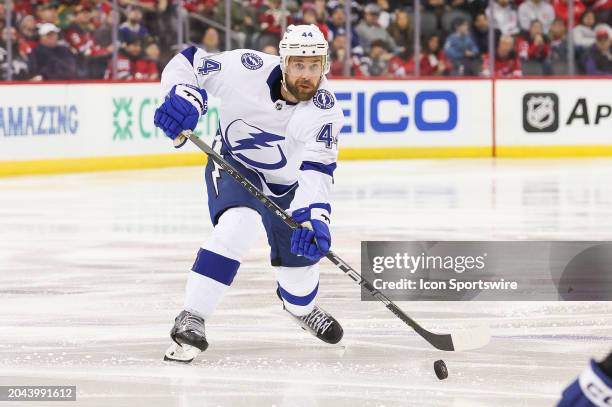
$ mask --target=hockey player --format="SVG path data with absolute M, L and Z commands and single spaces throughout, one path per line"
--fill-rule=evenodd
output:
M 562 398 L 557 407 L 608 407 L 612 406 L 612 352 L 603 361 L 598 363 L 593 360 L 591 360 L 589 365 L 571 385 L 567 387 L 563 393 Z
M 199 251 L 187 280 L 184 309 L 176 318 L 170 335 L 174 343 L 166 353 L 166 359 L 189 362 L 208 346 L 205 334 L 205 321 L 209 319 L 237 274 L 241 260 L 257 238 L 258 223 L 263 222 L 271 252 L 270 259 L 277 278 L 277 293 L 285 308 L 301 327 L 327 343 L 338 343 L 344 331 L 334 318 L 316 304 L 319 282 L 318 261 L 328 253 L 331 243 L 329 227 L 331 212 L 329 197 L 337 156 L 337 137 L 343 122 L 343 115 L 325 78 L 329 66 L 327 41 L 315 25 L 290 25 L 279 44 L 280 57 L 243 49 L 211 54 L 195 47 L 187 48 L 169 62 L 163 71 L 161 83 L 167 98 L 155 113 L 155 123 L 179 148 L 186 140 L 180 132 L 194 129 L 200 116 L 207 112 L 207 93 L 220 97 L 219 127 L 213 146 L 227 161 L 304 226 L 293 231 L 273 215 L 230 176 L 209 159 L 205 172 L 210 216 L 214 227 L 212 234 Z

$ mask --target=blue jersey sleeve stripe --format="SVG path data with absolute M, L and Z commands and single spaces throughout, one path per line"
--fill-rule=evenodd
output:
M 304 161 L 300 167 L 300 170 L 306 171 L 307 170 L 312 170 L 316 171 L 332 176 L 337 166 L 337 163 L 325 164 L 309 161 Z
M 318 208 L 326 210 L 330 215 L 331 213 L 331 205 L 328 203 L 314 203 L 310 205 L 309 206 L 310 209 L 314 208 Z
M 197 50 L 197 49 L 194 45 L 183 50 L 181 53 L 189 62 L 193 67 L 194 58 Z
M 299 306 L 306 306 L 310 304 L 315 298 L 317 294 L 319 285 L 318 283 L 317 285 L 311 293 L 305 296 L 299 296 L 293 295 L 288 292 L 279 285 L 278 286 L 280 294 L 283 299 L 291 304 Z

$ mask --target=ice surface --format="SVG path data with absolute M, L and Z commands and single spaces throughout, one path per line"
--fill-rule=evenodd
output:
M 280 309 L 264 236 L 244 262 L 234 285 L 207 328 L 211 348 L 190 366 L 162 362 L 172 321 L 182 306 L 184 283 L 198 247 L 210 231 L 201 167 L 15 178 L 0 180 L 0 385 L 77 385 L 77 402 L 56 403 L 52 406 L 281 406 L 285 407 L 436 406 L 554 406 L 560 392 L 592 358 L 605 356 L 612 344 L 612 303 L 492 302 L 455 303 L 403 302 L 398 305 L 428 329 L 439 331 L 474 324 L 490 324 L 493 337 L 490 344 L 481 350 L 457 353 L 437 352 L 377 302 L 361 302 L 358 285 L 324 261 L 319 302 L 339 319 L 346 330 L 342 345 L 327 346 L 305 333 Z M 333 207 L 334 251 L 358 269 L 360 240 L 501 240 L 534 239 L 612 240 L 612 160 L 462 160 L 341 162 L 336 173 Z M 450 378 L 439 382 L 433 371 L 433 361 L 445 359 Z

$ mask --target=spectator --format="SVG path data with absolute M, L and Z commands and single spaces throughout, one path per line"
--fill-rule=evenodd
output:
M 368 4 L 365 8 L 365 18 L 357 26 L 355 30 L 359 36 L 362 45 L 367 54 L 369 53 L 369 49 L 372 43 L 376 40 L 382 40 L 386 48 L 391 50 L 394 52 L 397 48 L 396 44 L 391 36 L 378 22 L 379 15 L 381 10 L 379 6 L 375 4 Z
M 316 6 L 312 3 L 304 3 L 302 7 L 302 24 L 313 24 L 317 26 L 327 40 L 331 41 L 329 29 L 326 24 L 319 21 L 317 15 L 317 11 Z
M 568 0 L 552 0 L 552 4 L 556 17 L 561 18 L 566 25 L 568 22 Z M 585 11 L 586 7 L 582 0 L 574 0 L 574 24 L 579 21 L 582 15 Z
M 19 52 L 23 58 L 27 59 L 27 57 L 31 52 L 38 44 L 37 38 L 36 27 L 36 22 L 33 16 L 29 15 L 25 15 L 19 22 L 19 31 L 17 37 L 19 44 Z
M 197 16 L 218 21 L 218 5 L 219 1 L 215 0 L 183 0 L 183 7 L 190 13 L 197 15 Z M 189 18 L 189 37 L 185 39 L 194 43 L 200 41 L 208 25 L 203 21 L 196 18 L 193 19 Z M 178 6 L 179 2 L 175 0 L 174 3 Z
M 550 48 L 547 37 L 543 33 L 543 28 L 542 23 L 538 20 L 534 20 L 531 24 L 530 30 L 528 34 L 523 36 L 518 37 L 517 43 L 518 55 L 522 60 L 526 60 L 544 62 L 548 57 L 550 53 Z
M 389 60 L 388 69 L 388 74 L 395 77 L 405 77 L 414 74 L 415 65 L 414 58 L 412 58 L 412 54 L 410 54 L 405 50 L 399 54 L 393 57 Z
M 331 33 L 332 41 L 334 40 L 336 36 L 346 36 L 345 24 L 346 22 L 346 16 L 344 10 L 342 6 L 336 6 L 332 11 L 330 20 L 328 24 Z M 363 48 L 361 44 L 359 36 L 355 30 L 355 29 L 352 25 L 351 30 L 351 45 L 352 53 L 358 55 L 364 54 Z
M 142 24 L 143 16 L 143 12 L 141 7 L 137 5 L 129 5 L 127 11 L 127 20 L 119 26 L 119 39 L 121 43 L 126 42 L 127 37 L 138 36 L 142 41 L 146 40 L 149 36 L 149 32 L 146 27 Z
M 19 45 L 16 39 L 17 34 L 15 29 L 11 27 L 12 28 L 0 28 L 0 80 L 8 80 L 9 69 L 12 75 L 12 80 L 24 80 L 29 78 L 27 62 L 26 61 L 19 52 Z M 12 40 L 11 50 L 12 54 L 11 66 L 9 66 L 7 53 L 8 49 L 8 38 L 10 32 Z M 4 27 L 1 23 L 0 27 Z
M 323 22 L 327 20 L 326 0 L 316 0 L 312 3 L 314 4 L 317 15 L 317 21 Z
M 446 4 L 445 0 L 426 0 L 424 6 L 424 11 L 433 14 L 439 20 L 441 16 L 449 10 L 449 8 Z M 437 24 L 439 25 L 439 21 Z
M 101 26 L 108 18 L 109 14 L 111 14 L 112 10 L 112 3 L 108 0 L 94 0 L 90 2 L 92 10 L 93 17 L 92 19 L 95 27 L 97 28 Z
M 108 47 L 103 47 L 98 45 L 93 34 L 91 20 L 91 9 L 82 5 L 78 5 L 75 9 L 73 22 L 67 29 L 65 33 L 65 39 L 72 50 L 77 56 L 80 78 L 98 79 L 102 78 L 107 61 L 112 51 L 112 45 Z
M 497 0 L 492 2 L 491 7 L 487 8 L 487 15 L 493 19 L 494 27 L 500 31 L 503 35 L 513 35 L 518 34 L 519 30 L 518 19 L 518 13 L 511 5 L 509 0 Z
M 245 48 L 254 49 L 258 49 L 257 44 L 255 43 L 258 32 L 259 26 L 256 22 L 256 15 L 255 8 L 249 4 L 248 0 L 242 0 L 244 7 L 232 7 L 230 23 L 232 28 L 231 45 L 232 49 Z M 225 2 L 218 2 L 216 12 L 216 21 L 224 25 L 225 23 Z M 224 43 L 224 34 L 220 33 L 221 43 Z
M 280 41 L 282 26 L 282 21 L 286 19 L 286 26 L 293 24 L 293 19 L 291 15 L 288 11 L 281 8 L 281 0 L 267 0 L 267 7 L 264 12 L 260 14 L 258 19 L 259 21 L 261 30 L 264 34 L 277 42 Z
M 412 27 L 409 14 L 404 10 L 396 10 L 394 22 L 388 28 L 389 33 L 398 47 L 398 51 L 407 55 L 410 59 L 414 51 L 414 28 Z
M 209 53 L 219 53 L 220 51 L 219 47 L 220 41 L 219 34 L 216 28 L 210 26 L 204 33 L 201 42 L 200 47 Z
M 528 31 L 533 20 L 538 20 L 542 22 L 544 34 L 547 34 L 555 17 L 554 8 L 545 0 L 526 0 L 518 7 L 519 26 L 522 31 Z
M 553 62 L 557 61 L 568 62 L 568 45 L 566 35 L 566 26 L 562 18 L 557 18 L 552 22 L 551 28 L 549 32 L 550 42 L 550 57 Z
M 419 61 L 420 69 L 420 74 L 423 76 L 438 76 L 447 75 L 451 70 L 451 65 L 446 60 L 445 55 L 440 46 L 441 42 L 439 34 L 435 33 L 426 36 L 423 47 L 423 53 Z
M 476 45 L 469 32 L 469 26 L 468 21 L 462 18 L 458 18 L 454 23 L 454 33 L 448 37 L 444 46 L 444 50 L 447 57 L 453 65 L 453 75 L 457 75 L 462 76 L 475 74 L 474 65 L 475 60 L 479 53 L 478 47 Z
M 494 75 L 497 77 L 518 77 L 522 76 L 522 70 L 520 60 L 514 49 L 514 38 L 508 35 L 502 35 L 499 40 L 496 51 L 496 55 L 494 63 Z M 482 76 L 490 76 L 491 74 L 489 67 L 489 54 L 486 54 L 483 58 Z
M 75 57 L 72 53 L 69 48 L 58 44 L 59 38 L 59 28 L 50 23 L 45 23 L 40 25 L 38 31 L 40 42 L 34 50 L 29 54 L 28 64 L 29 72 L 33 76 L 32 80 L 70 80 L 77 78 L 77 62 Z
M 142 39 L 137 35 L 126 37 L 125 45 L 120 50 L 118 54 L 117 65 L 117 75 L 116 79 L 121 80 L 155 80 L 159 78 L 159 73 L 155 62 L 147 58 L 142 55 Z M 112 79 L 112 60 L 109 60 L 108 66 L 104 76 L 105 79 Z
M 479 50 L 479 54 L 484 54 L 488 52 L 489 19 L 485 13 L 481 12 L 476 15 L 474 20 L 473 31 L 473 37 L 476 44 Z M 500 34 L 500 30 L 494 28 L 494 43 L 499 38 Z
M 612 75 L 612 55 L 610 47 L 611 45 L 610 36 L 607 30 L 601 29 L 596 32 L 596 39 L 595 43 L 591 48 L 586 58 L 585 66 L 587 75 Z
M 592 9 L 596 14 L 598 21 L 605 23 L 612 26 L 612 0 L 592 0 L 587 2 L 587 4 L 592 4 Z
M 590 47 L 595 43 L 596 37 L 596 32 L 600 30 L 606 30 L 609 36 L 612 35 L 612 31 L 606 23 L 596 25 L 596 17 L 594 11 L 586 11 L 582 16 L 580 24 L 574 27 L 572 33 L 575 46 L 585 49 Z
M 330 74 L 333 76 L 344 76 L 344 67 L 346 52 L 346 45 L 347 39 L 345 35 L 336 35 L 330 47 Z M 351 54 L 350 69 L 349 75 L 359 77 L 364 76 L 364 72 L 362 71 L 361 60 L 362 59 L 361 54 Z
M 93 33 L 94 41 L 101 47 L 108 48 L 112 43 L 113 19 L 118 17 L 118 13 L 112 12 L 102 14 L 98 14 L 99 19 L 96 27 Z
M 149 31 L 158 35 L 162 33 L 171 33 L 175 28 L 175 26 L 171 25 L 171 11 L 168 6 L 172 0 L 140 0 L 136 2 L 141 8 L 143 15 L 142 23 Z M 94 0 L 97 1 L 108 1 L 106 0 Z M 145 37 L 144 42 L 148 41 Z M 162 35 L 161 37 L 167 37 Z
M 155 64 L 158 73 L 163 71 L 163 66 L 160 59 L 161 55 L 161 51 L 159 45 L 154 42 L 150 42 L 145 49 L 145 58 Z
M 377 39 L 371 42 L 367 58 L 363 58 L 361 66 L 366 76 L 377 77 L 387 75 L 389 62 L 392 56 L 387 50 L 385 41 L 381 39 Z
M 344 65 L 346 54 L 346 37 L 343 33 L 342 35 L 335 35 L 333 40 L 330 46 L 330 76 L 342 76 L 344 73 Z
M 46 4 L 41 4 L 36 7 L 36 12 L 37 22 L 39 25 L 47 23 L 57 25 L 59 22 L 57 9 L 54 3 L 48 3 Z
M 388 0 L 377 0 L 377 4 L 380 8 L 380 12 L 378 22 L 381 27 L 388 29 L 391 23 L 392 19 L 392 15 L 390 11 L 390 6 Z M 400 10 L 397 7 L 396 10 Z
M 365 0 L 351 0 L 350 4 L 351 13 L 350 11 L 351 22 L 353 26 L 356 26 L 359 22 L 364 17 L 362 5 L 359 3 L 365 3 Z M 345 0 L 331 0 L 326 2 L 326 7 L 329 9 L 330 13 L 337 8 L 340 7 L 344 9 Z
M 450 5 L 451 9 L 464 11 L 469 14 L 471 10 L 471 4 L 467 2 L 469 1 L 463 0 L 450 0 Z
M 274 55 L 279 55 L 278 49 L 276 46 L 272 45 L 267 45 L 260 51 L 267 54 Z
M 219 1 L 213 0 L 183 0 L 183 6 L 188 12 L 196 14 L 203 16 L 210 17 L 214 14 L 214 9 L 218 2 Z

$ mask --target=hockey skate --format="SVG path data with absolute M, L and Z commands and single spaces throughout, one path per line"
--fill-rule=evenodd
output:
M 305 330 L 324 342 L 331 344 L 336 344 L 343 338 L 343 330 L 340 324 L 334 317 L 318 306 L 316 305 L 310 313 L 304 316 L 296 316 L 287 310 L 283 304 L 283 309 Z M 277 295 L 283 301 L 279 291 L 277 288 Z
M 169 361 L 176 361 L 185 363 L 189 363 L 200 353 L 206 350 L 208 346 L 205 334 L 205 324 L 204 319 L 194 314 L 184 310 L 175 319 L 175 324 L 171 330 L 170 335 L 174 343 L 169 347 L 164 356 L 164 360 Z

